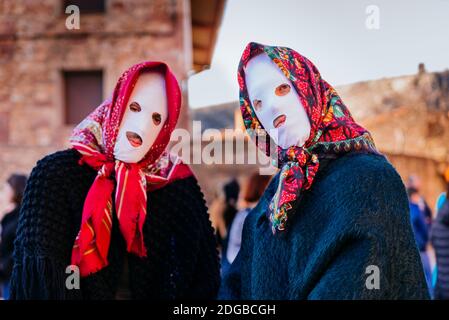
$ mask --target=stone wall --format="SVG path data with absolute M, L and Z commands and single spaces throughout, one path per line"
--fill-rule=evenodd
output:
M 349 107 L 354 117 L 370 130 L 375 137 L 376 142 L 379 148 L 388 153 L 428 158 L 436 161 L 449 163 L 449 106 L 449 69 L 448 71 L 429 73 L 421 73 L 416 75 L 362 82 L 337 88 L 343 100 Z
M 422 67 L 420 72 L 415 75 L 361 82 L 336 88 L 343 100 L 349 107 L 354 117 L 371 132 L 378 148 L 385 153 L 401 175 L 405 182 L 411 174 L 420 176 L 422 183 L 422 191 L 432 209 L 438 195 L 446 189 L 443 174 L 449 163 L 449 70 L 440 72 L 426 73 Z

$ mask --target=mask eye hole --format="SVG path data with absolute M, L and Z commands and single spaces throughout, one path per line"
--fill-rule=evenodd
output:
M 152 114 L 153 123 L 156 125 L 159 125 L 161 122 L 161 114 L 160 114 L 156 112 Z
M 259 110 L 262 106 L 262 101 L 257 99 L 256 99 L 253 100 L 253 105 L 256 110 Z
M 132 102 L 129 107 L 132 112 L 140 112 L 141 110 L 141 109 L 140 105 L 136 102 Z
M 280 85 L 275 89 L 275 94 L 278 96 L 283 96 L 289 93 L 291 89 L 291 86 L 289 84 L 285 83 Z

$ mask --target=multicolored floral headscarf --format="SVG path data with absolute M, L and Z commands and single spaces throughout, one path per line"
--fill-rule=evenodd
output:
M 70 142 L 75 150 L 81 153 L 80 164 L 86 164 L 99 172 L 86 197 L 83 209 L 81 227 L 72 250 L 72 264 L 78 266 L 83 277 L 100 270 L 109 264 L 107 258 L 111 236 L 113 205 L 112 195 L 115 187 L 115 208 L 121 232 L 126 242 L 127 251 L 143 258 L 147 254 L 142 231 L 147 212 L 147 191 L 152 191 L 175 181 L 192 175 L 190 169 L 176 158 L 165 151 L 172 132 L 176 125 L 179 116 L 181 104 L 181 96 L 178 82 L 166 64 L 161 62 L 144 62 L 133 66 L 120 76 L 111 100 L 105 101 L 74 129 Z M 114 158 L 113 152 L 119 129 L 130 96 L 140 74 L 149 71 L 160 72 L 164 75 L 167 99 L 168 117 L 156 139 L 142 160 L 137 163 L 125 163 Z
M 264 130 L 256 115 L 249 97 L 245 80 L 245 68 L 250 59 L 260 54 L 266 54 L 280 69 L 292 83 L 299 96 L 307 114 L 311 125 L 310 135 L 303 147 L 293 146 L 287 149 L 277 146 L 276 158 L 274 162 L 280 169 L 279 185 L 270 203 L 268 213 L 272 226 L 273 233 L 284 230 L 290 215 L 294 212 L 304 191 L 311 187 L 319 167 L 320 159 L 334 157 L 339 154 L 353 152 L 378 153 L 370 133 L 354 121 L 349 111 L 333 87 L 323 80 L 318 70 L 312 62 L 292 49 L 284 47 L 268 46 L 256 43 L 248 43 L 242 55 L 238 70 L 238 78 L 240 93 L 240 106 L 245 126 L 250 136 L 254 137 L 258 131 Z M 272 156 L 269 144 L 274 144 L 273 140 L 256 139 L 256 143 L 268 156 Z

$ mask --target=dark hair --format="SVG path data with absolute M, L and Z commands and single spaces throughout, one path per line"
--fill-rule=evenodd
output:
M 236 201 L 238 198 L 240 190 L 240 188 L 239 184 L 236 179 L 232 179 L 231 181 L 226 184 L 225 184 L 223 189 L 224 191 L 225 199 L 226 203 L 228 203 L 232 201 Z
M 407 194 L 409 198 L 415 194 L 419 193 L 418 192 L 418 190 L 417 189 L 413 187 L 409 187 L 408 189 L 407 187 Z
M 25 175 L 17 174 L 13 174 L 7 179 L 7 183 L 12 187 L 14 193 L 13 197 L 13 201 L 16 205 L 20 205 L 22 201 L 23 196 L 27 180 L 27 178 Z
M 243 199 L 247 202 L 255 202 L 259 200 L 265 190 L 265 189 L 271 178 L 271 176 L 267 175 L 260 175 L 257 173 L 253 173 L 249 178 L 248 182 L 247 183 L 243 192 Z

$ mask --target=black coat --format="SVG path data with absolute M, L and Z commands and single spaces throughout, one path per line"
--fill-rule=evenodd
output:
M 129 289 L 132 299 L 145 299 L 212 298 L 216 296 L 220 281 L 218 254 L 203 195 L 195 178 L 191 177 L 173 182 L 167 186 L 148 194 L 148 212 L 143 231 L 148 257 L 140 258 L 126 252 L 123 238 L 119 230 L 115 211 L 110 247 L 108 257 L 109 265 L 100 271 L 82 279 L 80 289 L 67 290 L 65 283 L 68 276 L 65 271 L 70 262 L 73 243 L 80 227 L 83 204 L 89 189 L 95 179 L 96 171 L 87 166 L 77 164 L 80 156 L 77 151 L 70 149 L 52 154 L 39 161 L 31 174 L 26 188 L 21 210 L 15 245 L 15 261 L 11 283 L 11 299 L 115 299 L 126 260 Z

